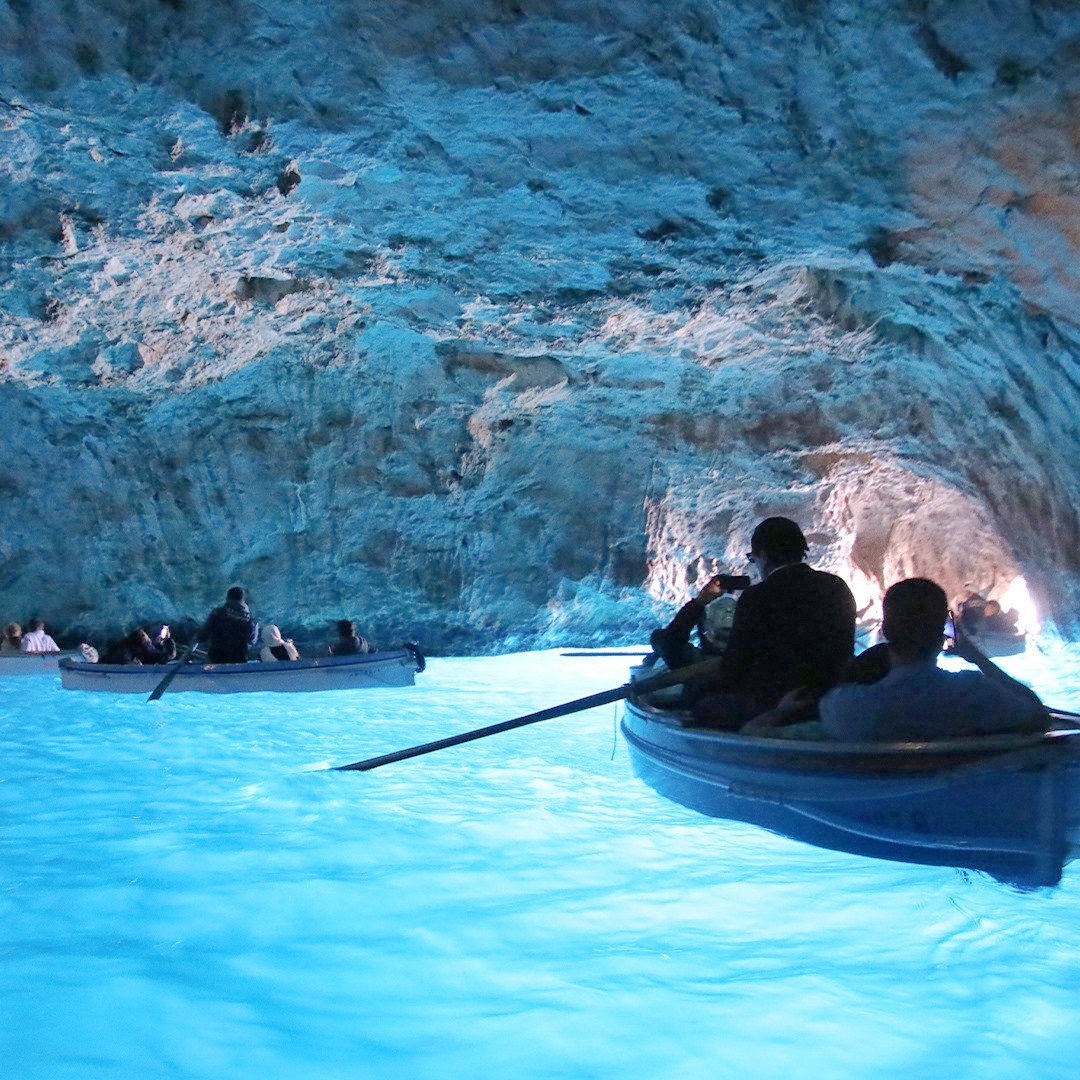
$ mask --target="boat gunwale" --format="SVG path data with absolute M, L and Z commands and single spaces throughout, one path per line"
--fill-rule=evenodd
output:
M 641 718 L 679 735 L 687 742 L 744 752 L 741 756 L 759 755 L 811 762 L 822 759 L 840 766 L 845 760 L 878 759 L 925 763 L 940 759 L 940 768 L 955 769 L 970 761 L 990 760 L 1027 751 L 1040 751 L 1053 747 L 1064 756 L 1077 756 L 1080 752 L 1080 744 L 1072 745 L 1051 730 L 1045 733 L 1006 733 L 990 735 L 963 736 L 933 740 L 885 742 L 851 742 L 834 740 L 779 738 L 681 725 L 678 718 L 687 714 L 674 710 L 658 709 L 632 697 L 627 699 L 627 708 Z M 647 747 L 654 744 L 638 735 L 638 739 Z M 763 760 L 761 767 L 779 768 L 779 762 L 771 766 Z
M 182 663 L 175 674 L 177 679 L 199 675 L 229 676 L 267 674 L 282 672 L 295 672 L 317 669 L 327 670 L 343 667 L 359 667 L 369 664 L 386 664 L 396 661 L 413 663 L 420 670 L 418 655 L 408 648 L 344 656 L 332 656 L 298 660 L 248 661 L 233 664 L 219 663 Z M 68 671 L 87 675 L 166 674 L 177 665 L 177 661 L 151 665 L 94 663 L 75 660 L 69 657 L 57 665 Z

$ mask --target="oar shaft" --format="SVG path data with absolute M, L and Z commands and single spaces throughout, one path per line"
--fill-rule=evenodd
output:
M 650 653 L 643 651 L 567 651 L 560 654 L 562 657 L 583 658 L 630 657 L 641 658 L 648 657 Z
M 198 643 L 193 641 L 173 663 L 170 669 L 153 690 L 149 696 L 148 701 L 155 701 L 161 698 L 181 668 L 190 658 Z
M 369 771 L 384 765 L 426 754 L 546 720 L 568 715 L 624 699 L 634 693 L 646 693 L 683 683 L 694 677 L 708 674 L 716 671 L 716 661 L 709 661 L 688 667 L 667 672 L 543 710 L 502 722 L 346 765 L 334 767 L 338 771 Z
M 368 771 L 384 765 L 422 755 L 496 734 L 619 700 L 627 696 L 630 687 L 624 686 L 569 703 L 576 707 L 570 709 L 560 706 L 452 736 L 375 757 L 364 761 L 337 767 L 338 771 Z

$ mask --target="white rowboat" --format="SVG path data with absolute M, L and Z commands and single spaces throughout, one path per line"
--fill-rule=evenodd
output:
M 415 682 L 415 674 L 424 669 L 424 658 L 413 645 L 401 649 L 372 653 L 294 661 L 249 662 L 236 664 L 185 663 L 179 666 L 167 692 L 236 693 L 269 691 L 309 693 L 330 690 L 412 686 Z M 62 684 L 65 689 L 149 695 L 176 665 L 115 665 L 84 662 L 68 658 L 59 665 Z
M 77 659 L 81 657 L 81 653 L 77 651 L 62 651 L 60 652 L 27 652 L 0 654 L 0 677 L 12 675 L 54 674 L 61 659 Z

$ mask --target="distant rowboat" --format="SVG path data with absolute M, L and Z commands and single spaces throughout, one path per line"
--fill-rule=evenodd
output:
M 417 647 L 409 645 L 398 650 L 296 661 L 251 662 L 235 664 L 186 663 L 178 667 L 167 693 L 190 692 L 212 693 L 275 692 L 307 693 L 343 689 L 367 689 L 379 687 L 401 687 L 414 685 L 416 674 L 424 669 L 425 662 Z M 118 665 L 82 662 L 69 657 L 59 664 L 62 684 L 65 689 L 149 695 L 176 665 Z
M 41 652 L 27 652 L 0 654 L 0 677 L 15 675 L 48 674 L 55 672 L 61 659 L 79 659 L 81 655 L 80 651 Z

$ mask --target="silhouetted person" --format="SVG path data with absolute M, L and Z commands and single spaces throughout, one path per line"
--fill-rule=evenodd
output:
M 698 724 L 735 731 L 752 718 L 773 708 L 787 692 L 803 686 L 818 694 L 835 684 L 853 657 L 856 603 L 848 586 L 837 576 L 810 568 L 804 561 L 809 547 L 799 526 L 787 517 L 771 517 L 760 523 L 753 533 L 748 560 L 759 569 L 763 580 L 742 593 L 736 606 L 731 632 L 717 675 L 697 688 L 699 696 L 691 708 Z
M 338 634 L 338 639 L 329 645 L 329 652 L 331 656 L 342 656 L 362 654 L 369 652 L 369 644 L 364 638 L 356 633 L 355 624 L 350 620 L 339 620 L 336 625 Z
M 0 653 L 18 653 L 22 651 L 21 645 L 23 636 L 22 626 L 19 623 L 11 622 L 5 626 L 3 640 L 0 644 Z
M 677 613 L 667 627 L 653 631 L 650 640 L 651 647 L 670 670 L 722 655 L 730 638 L 736 602 L 733 592 L 750 586 L 750 578 L 719 573 L 710 578 L 695 597 L 691 598 Z M 691 643 L 691 634 L 696 628 L 700 645 L 696 646 Z
M 817 704 L 824 733 L 830 738 L 851 741 L 911 741 L 1008 731 L 1037 731 L 1046 729 L 1049 716 L 1035 693 L 1006 674 L 982 653 L 959 623 L 952 652 L 976 665 L 980 671 L 947 671 L 937 667 L 948 611 L 946 594 L 936 583 L 920 577 L 893 584 L 884 597 L 882 632 L 888 646 L 890 669 L 884 677 L 871 684 L 846 684 L 829 691 Z
M 259 630 L 258 623 L 254 621 L 245 599 L 243 587 L 235 586 L 228 590 L 225 604 L 213 610 L 197 635 L 197 640 L 206 643 L 209 663 L 242 663 L 247 661 L 249 648 L 257 642 Z

